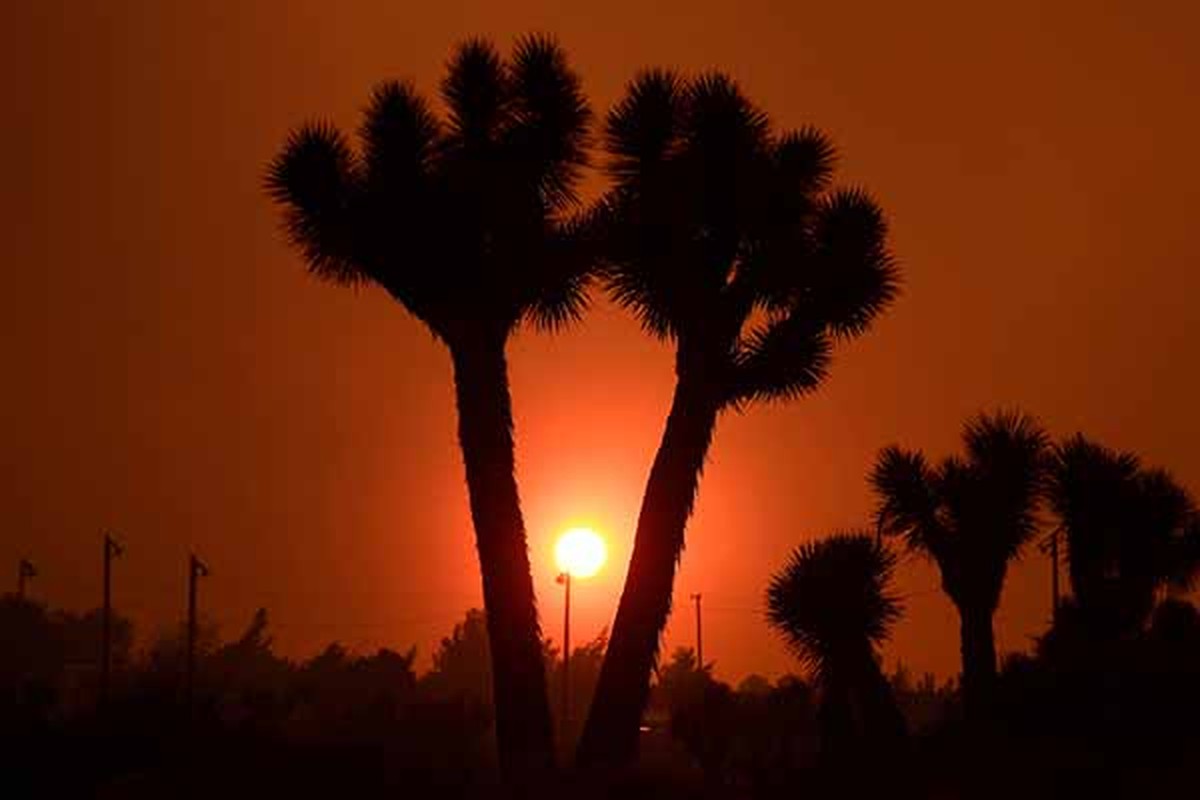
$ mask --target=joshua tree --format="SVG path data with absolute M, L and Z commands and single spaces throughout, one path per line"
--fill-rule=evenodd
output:
M 1147 621 L 1162 587 L 1189 589 L 1200 568 L 1200 517 L 1190 495 L 1165 470 L 1144 468 L 1134 454 L 1115 451 L 1077 435 L 1055 447 L 1048 485 L 1048 501 L 1067 535 L 1069 569 L 1074 599 L 1072 610 L 1099 634 L 1113 637 L 1136 632 Z
M 1043 483 L 1047 438 L 1037 422 L 1018 412 L 977 416 L 966 423 L 963 433 L 966 457 L 949 457 L 934 467 L 922 453 L 890 447 L 881 452 L 869 478 L 878 497 L 877 521 L 883 533 L 902 536 L 909 548 L 934 560 L 940 571 L 943 588 L 957 609 L 960 617 L 964 703 L 968 716 L 977 720 L 987 714 L 996 674 L 993 620 L 1009 564 L 1038 529 L 1037 510 Z
M 885 641 L 902 608 L 889 587 L 897 558 L 866 533 L 841 533 L 797 547 L 782 570 L 772 577 L 766 596 L 768 621 L 812 675 L 822 694 L 820 714 L 825 742 L 833 751 L 848 741 L 865 738 L 880 744 L 903 735 L 904 723 L 880 666 L 875 648 Z
M 629 569 L 595 698 L 578 753 L 582 764 L 623 762 L 633 758 L 661 634 L 670 610 L 674 575 L 704 461 L 721 410 L 746 408 L 758 401 L 792 399 L 816 389 L 827 372 L 834 340 L 861 335 L 895 295 L 896 277 L 881 211 L 866 193 L 857 190 L 829 191 L 835 155 L 829 140 L 813 129 L 774 134 L 767 116 L 750 102 L 731 79 L 716 73 L 689 80 L 656 70 L 637 77 L 608 116 L 605 139 L 614 186 L 603 202 L 605 259 L 610 290 L 618 303 L 634 311 L 649 334 L 675 343 L 676 387 L 666 426 L 646 486 Z
M 314 275 L 342 285 L 376 284 L 384 289 L 448 347 L 453 363 L 461 445 L 480 562 L 494 672 L 498 738 L 502 768 L 511 775 L 547 767 L 554 756 L 536 607 L 514 469 L 513 432 L 505 352 L 508 336 L 524 321 L 549 329 L 577 318 L 585 305 L 586 262 L 568 214 L 577 204 L 575 191 L 585 159 L 589 108 L 562 50 L 548 38 L 522 38 L 507 62 L 486 41 L 469 41 L 456 49 L 440 89 L 448 114 L 440 119 L 410 83 L 386 82 L 372 93 L 359 134 L 361 149 L 357 153 L 341 133 L 326 123 L 311 124 L 295 130 L 269 169 L 267 184 L 271 197 L 284 209 L 287 233 Z

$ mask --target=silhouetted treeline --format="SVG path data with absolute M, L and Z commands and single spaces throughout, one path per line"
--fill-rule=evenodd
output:
M 490 657 L 484 613 L 473 609 L 439 642 L 427 672 L 417 672 L 415 649 L 356 654 L 335 641 L 308 659 L 291 660 L 276 653 L 266 610 L 258 610 L 242 633 L 226 641 L 211 624 L 200 625 L 195 706 L 189 710 L 184 698 L 185 626 L 160 632 L 134 651 L 132 624 L 118 615 L 111 703 L 102 712 L 98 707 L 99 623 L 94 612 L 80 616 L 9 596 L 0 599 L 0 632 L 5 642 L 0 732 L 18 784 L 54 791 L 103 792 L 115 797 L 157 796 L 183 781 L 199 795 L 221 786 L 224 794 L 255 796 L 269 789 L 303 797 L 349 790 L 436 791 L 440 794 L 482 796 L 498 789 Z M 814 768 L 819 746 L 815 691 L 803 680 L 792 676 L 774 684 L 754 675 L 735 689 L 712 678 L 712 663 L 698 668 L 693 651 L 681 649 L 658 669 L 643 733 L 647 768 L 658 786 L 767 789 L 799 770 Z M 573 650 L 570 675 L 573 713 L 563 738 L 567 746 L 577 738 L 594 691 L 606 645 L 604 634 Z M 561 652 L 549 642 L 542 648 L 550 697 L 561 696 Z
M 472 611 L 438 647 L 431 671 L 417 676 L 415 649 L 357 654 L 335 642 L 305 661 L 287 660 L 274 650 L 266 610 L 259 610 L 241 635 L 224 642 L 211 626 L 200 626 L 194 706 L 185 703 L 185 635 L 183 626 L 161 633 L 135 654 L 131 623 L 117 617 L 112 694 L 108 706 L 100 707 L 98 692 L 100 626 L 95 612 L 80 616 L 7 596 L 0 600 L 0 635 L 4 644 L 0 664 L 0 733 L 17 782 L 52 791 L 98 792 L 101 787 L 129 784 L 127 796 L 159 796 L 186 770 L 186 784 L 198 788 L 213 782 L 247 782 L 246 797 L 268 784 L 289 786 L 302 796 L 319 786 L 398 786 L 424 774 L 464 788 L 493 781 L 494 741 L 487 646 L 482 612 Z M 190 766 L 202 755 L 206 766 L 197 774 Z
M 211 624 L 199 625 L 195 701 L 190 709 L 185 698 L 186 630 L 183 624 L 156 634 L 135 652 L 132 623 L 117 614 L 114 621 L 113 684 L 109 705 L 101 709 L 99 696 L 100 612 L 78 615 L 7 595 L 0 599 L 0 729 L 5 759 L 19 785 L 85 792 L 128 783 L 128 795 L 156 796 L 200 754 L 208 754 L 205 772 L 218 782 L 263 773 L 265 782 L 287 784 L 303 797 L 320 786 L 408 789 L 423 776 L 446 793 L 484 791 L 497 781 L 490 649 L 484 612 L 471 609 L 433 651 L 431 668 L 418 675 L 415 648 L 357 654 L 335 641 L 305 661 L 285 658 L 275 651 L 266 610 L 258 610 L 242 634 L 225 641 Z M 593 692 L 606 644 L 604 635 L 571 651 L 572 708 L 577 709 L 563 739 L 575 739 Z M 542 646 L 549 696 L 561 697 L 561 652 L 550 641 Z M 62 761 L 79 767 L 64 771 L 53 767 Z M 191 776 L 188 785 L 205 786 L 204 778 Z M 260 786 L 251 778 L 247 796 Z
M 266 611 L 258 611 L 241 635 L 224 641 L 211 626 L 201 626 L 196 707 L 190 714 L 183 700 L 182 630 L 166 631 L 135 652 L 130 623 L 119 620 L 112 703 L 103 715 L 94 706 L 98 625 L 93 616 L 54 611 L 9 596 L 0 601 L 0 632 L 4 636 L 2 748 L 17 786 L 118 798 L 158 797 L 185 783 L 199 795 L 306 797 L 368 792 L 411 792 L 418 796 L 489 796 L 499 790 L 487 634 L 482 612 L 473 610 L 437 645 L 429 670 L 418 673 L 414 649 L 356 654 L 335 642 L 306 660 L 290 660 L 275 653 Z M 898 796 L 1001 797 L 1021 788 L 1023 796 L 1062 796 L 1078 784 L 1129 789 L 1120 781 L 1180 780 L 1190 750 L 1199 742 L 1192 723 L 1200 714 L 1200 613 L 1180 599 L 1158 601 L 1143 626 L 1116 642 L 1094 635 L 1067 606 L 1030 654 L 1007 657 L 997 675 L 995 713 L 985 734 L 964 735 L 958 686 L 896 669 L 885 682 L 908 732 L 905 746 L 856 744 L 845 758 L 827 758 L 829 722 L 821 717 L 829 686 L 790 675 L 775 682 L 751 675 L 734 688 L 713 678 L 712 664 L 698 665 L 692 650 L 680 649 L 659 666 L 643 728 L 642 757 L 635 784 L 662 796 L 785 797 L 802 785 L 815 797 L 882 787 Z M 600 669 L 605 642 L 602 636 L 572 652 L 572 705 L 578 710 L 567 740 L 577 735 Z M 551 697 L 557 697 L 562 677 L 560 653 L 548 644 L 543 649 Z M 595 784 L 571 788 L 577 796 L 604 796 Z M 980 771 L 999 762 L 1005 767 L 980 785 Z

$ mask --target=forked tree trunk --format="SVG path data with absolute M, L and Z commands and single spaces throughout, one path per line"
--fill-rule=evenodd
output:
M 452 349 L 461 446 L 480 563 L 492 663 L 496 728 L 500 765 L 506 780 L 526 784 L 553 769 L 554 757 L 551 722 L 535 596 L 514 468 L 513 426 L 503 337 L 497 341 L 456 344 Z
M 985 721 L 991 713 L 997 670 L 992 617 L 990 609 L 962 607 L 959 611 L 960 619 L 962 669 L 962 688 L 964 715 L 971 724 Z
M 670 611 L 675 570 L 684 546 L 684 535 L 719 409 L 708 393 L 678 382 L 664 433 L 647 481 L 627 576 L 588 718 L 581 737 L 577 759 L 582 767 L 625 765 L 636 757 L 642 717 L 647 702 L 651 673 L 657 660 L 660 637 Z

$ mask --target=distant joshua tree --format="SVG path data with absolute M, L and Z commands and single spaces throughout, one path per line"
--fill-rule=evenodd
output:
M 1200 518 L 1191 495 L 1164 470 L 1144 468 L 1135 454 L 1113 450 L 1077 434 L 1055 447 L 1048 489 L 1049 503 L 1067 535 L 1069 571 L 1073 594 L 1072 611 L 1098 634 L 1114 638 L 1137 632 L 1147 621 L 1163 587 L 1189 589 L 1200 571 Z
M 448 347 L 453 363 L 461 445 L 481 567 L 494 674 L 498 738 L 502 768 L 510 775 L 548 768 L 554 756 L 534 591 L 514 470 L 513 431 L 505 351 L 509 335 L 525 321 L 552 330 L 579 317 L 584 307 L 588 259 L 579 246 L 579 229 L 567 216 L 577 206 L 576 189 L 583 168 L 590 113 L 578 79 L 559 46 L 545 37 L 526 37 L 518 42 L 510 59 L 505 62 L 490 43 L 474 39 L 457 48 L 440 89 L 448 114 L 442 120 L 408 82 L 384 82 L 372 94 L 359 135 L 361 151 L 355 153 L 344 134 L 322 122 L 296 129 L 270 167 L 266 184 L 271 196 L 284 210 L 288 236 L 316 276 L 343 285 L 376 284 L 384 289 Z
M 877 744 L 893 741 L 904 734 L 904 722 L 881 668 L 876 648 L 886 640 L 902 609 L 890 586 L 897 558 L 866 533 L 843 533 L 801 545 L 794 551 L 786 565 L 771 579 L 766 596 L 768 621 L 812 675 L 821 693 L 820 717 L 825 745 L 835 752 L 852 742 L 867 740 Z
M 1023 414 L 1002 412 L 994 415 L 982 414 L 966 422 L 963 432 L 966 457 L 951 456 L 935 466 L 928 463 L 923 453 L 889 446 L 880 453 L 869 479 L 878 497 L 877 521 L 883 533 L 902 536 L 909 548 L 934 560 L 941 572 L 942 587 L 959 612 L 961 630 L 962 684 L 967 715 L 976 720 L 988 713 L 997 671 L 993 624 L 1009 562 L 1015 559 L 1038 529 L 1037 511 L 1044 482 L 1047 437 L 1037 422 Z
M 608 115 L 605 140 L 614 187 L 605 198 L 598 216 L 610 291 L 618 303 L 634 311 L 649 334 L 675 343 L 676 386 L 672 405 L 645 490 L 630 565 L 592 709 L 580 744 L 580 763 L 619 763 L 633 759 L 662 631 L 670 610 L 675 570 L 683 550 L 685 530 L 719 414 L 726 409 L 743 410 L 760 401 L 787 401 L 815 390 L 826 375 L 835 341 L 861 335 L 896 294 L 897 273 L 886 243 L 886 224 L 878 205 L 862 190 L 829 190 L 835 159 L 832 143 L 815 129 L 775 134 L 766 114 L 751 103 L 731 78 L 715 73 L 688 80 L 664 70 L 639 75 Z

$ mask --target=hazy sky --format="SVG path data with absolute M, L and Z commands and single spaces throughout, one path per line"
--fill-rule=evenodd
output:
M 819 125 L 840 145 L 843 181 L 869 186 L 889 212 L 906 286 L 901 302 L 863 339 L 839 351 L 829 383 L 815 398 L 721 419 L 689 535 L 667 645 L 692 644 L 689 592 L 705 594 L 705 650 L 722 678 L 790 669 L 789 658 L 762 621 L 761 590 L 794 544 L 834 528 L 864 524 L 871 504 L 863 476 L 877 448 L 894 441 L 942 455 L 956 446 L 961 420 L 984 407 L 1020 405 L 1060 434 L 1080 429 L 1167 466 L 1200 491 L 1200 425 L 1196 421 L 1200 249 L 1194 234 L 1200 199 L 1200 12 L 1192 2 L 673 3 L 397 2 L 17 2 L 6 5 L 0 63 L 5 112 L 0 132 L 0 212 L 6 244 L 0 354 L 3 360 L 0 566 L 28 553 L 41 569 L 32 591 L 51 604 L 80 608 L 99 602 L 100 528 L 115 527 L 129 548 L 116 573 L 115 603 L 149 633 L 184 612 L 185 555 L 193 548 L 213 566 L 200 600 L 230 635 L 266 605 L 284 651 L 305 656 L 335 637 L 354 647 L 418 645 L 423 655 L 481 595 L 455 428 L 448 354 L 379 291 L 345 291 L 312 281 L 285 245 L 260 185 L 264 166 L 294 124 L 319 116 L 353 128 L 372 84 L 385 77 L 410 77 L 431 94 L 456 40 L 484 33 L 506 49 L 518 33 L 540 29 L 561 38 L 601 114 L 640 66 L 729 70 L 781 126 Z M 560 636 L 562 590 L 553 583 L 552 536 L 573 522 L 591 522 L 609 538 L 614 559 L 600 578 L 575 584 L 575 641 L 595 634 L 613 614 L 644 482 L 674 383 L 669 347 L 647 340 L 627 315 L 600 301 L 581 327 L 554 338 L 523 332 L 510 347 L 520 481 L 544 626 Z M 957 670 L 957 621 L 928 566 L 910 564 L 901 575 L 908 611 L 887 652 L 919 670 Z M 1049 569 L 1034 550 L 1010 578 L 996 628 L 1001 650 L 1024 648 L 1048 616 Z

